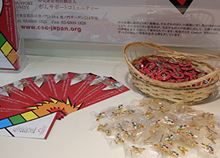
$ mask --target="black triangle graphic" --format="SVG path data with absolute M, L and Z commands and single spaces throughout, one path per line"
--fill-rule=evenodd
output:
M 193 0 L 186 0 L 186 2 L 182 5 L 177 1 L 179 0 L 169 0 L 183 15 L 191 4 Z

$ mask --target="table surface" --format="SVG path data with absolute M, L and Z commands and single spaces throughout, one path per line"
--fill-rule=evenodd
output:
M 133 99 L 141 99 L 145 96 L 139 92 L 133 87 L 127 66 L 122 58 L 118 60 L 105 60 L 82 58 L 70 58 L 60 57 L 40 56 L 28 55 L 28 64 L 22 72 L 18 73 L 0 73 L 0 86 L 10 83 L 22 78 L 33 76 L 40 74 L 70 72 L 79 72 L 77 73 L 91 72 L 100 76 L 109 75 L 113 77 L 131 89 L 128 91 L 119 95 L 98 103 L 86 108 L 70 114 L 60 121 L 56 121 L 47 139 L 45 140 L 5 137 L 0 137 L 0 153 L 1 157 L 8 158 L 20 157 L 25 158 L 44 158 L 48 157 L 55 158 L 87 158 L 91 157 L 102 158 L 102 157 L 109 158 L 124 158 L 124 152 L 122 147 L 111 150 L 104 137 L 98 132 L 90 131 L 89 129 L 92 123 L 90 116 L 90 113 L 100 111 L 107 107 L 113 106 L 117 106 L 121 103 L 128 103 Z M 217 83 L 213 93 L 205 102 L 198 105 L 192 106 L 196 109 L 203 110 L 220 116 L 219 95 L 219 84 Z M 188 157 L 194 157 L 197 155 L 191 155 Z

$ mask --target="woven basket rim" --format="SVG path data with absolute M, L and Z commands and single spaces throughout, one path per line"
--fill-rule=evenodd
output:
M 134 42 L 126 45 L 123 50 L 123 55 L 126 62 L 131 72 L 132 71 L 133 71 L 142 78 L 141 80 L 145 82 L 148 82 L 154 85 L 159 86 L 165 88 L 172 88 L 181 89 L 186 85 L 192 85 L 196 83 L 201 82 L 209 78 L 213 77 L 213 80 L 207 84 L 202 85 L 198 86 L 194 86 L 188 87 L 188 89 L 201 88 L 209 86 L 211 84 L 215 84 L 218 80 L 219 79 L 220 67 L 217 69 L 215 68 L 211 65 L 205 62 L 195 60 L 194 58 L 200 56 L 198 57 L 213 58 L 218 58 L 220 57 L 216 55 L 196 54 L 197 55 L 186 53 L 182 53 L 178 52 L 165 48 L 161 46 L 150 43 L 144 42 Z M 190 81 L 183 82 L 177 83 L 172 83 L 166 82 L 166 84 L 163 82 L 153 79 L 150 78 L 144 75 L 140 72 L 134 67 L 132 62 L 136 60 L 137 58 L 141 58 L 145 56 L 151 56 L 149 55 L 145 55 L 137 57 L 131 61 L 129 61 L 127 54 L 128 47 L 129 48 L 138 46 L 145 46 L 153 49 L 158 51 L 159 52 L 167 54 L 167 53 L 171 55 L 172 56 L 178 56 L 178 58 L 184 58 L 188 60 L 194 60 L 194 62 L 198 62 L 204 64 L 210 68 L 213 71 L 208 74 L 198 79 L 197 79 Z M 158 55 L 156 56 L 160 56 L 162 55 Z

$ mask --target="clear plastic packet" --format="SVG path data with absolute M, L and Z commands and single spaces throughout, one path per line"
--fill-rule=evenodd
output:
M 190 152 L 194 151 L 194 152 L 196 151 L 197 152 L 199 148 L 199 145 L 200 139 L 199 139 L 196 137 L 189 136 L 185 133 L 182 133 L 178 135 L 178 141 L 181 142 L 177 145 L 183 146 L 191 150 L 190 151 Z
M 154 149 L 152 146 L 152 150 L 157 152 L 159 157 L 164 157 L 168 158 L 173 157 L 183 157 L 188 155 L 189 149 L 190 148 L 183 146 L 185 145 L 180 142 L 179 141 L 179 137 L 177 135 L 170 133 L 166 133 L 162 135 L 161 134 L 161 138 L 158 143 L 154 144 Z
M 218 122 L 219 118 L 210 113 L 196 110 L 191 107 L 188 107 L 181 103 L 171 104 L 155 99 L 146 98 L 139 100 L 133 100 L 127 104 L 120 104 L 114 107 L 108 108 L 102 111 L 107 115 L 96 122 L 96 120 L 100 113 L 97 113 L 95 118 L 93 119 L 96 124 L 96 131 L 100 131 L 104 136 L 112 150 L 113 149 L 122 146 L 124 149 L 126 157 L 146 157 L 146 155 L 150 157 L 164 158 L 179 157 L 187 157 L 193 154 L 199 156 L 199 153 L 203 153 L 206 146 L 207 148 L 210 143 L 217 151 L 219 142 L 219 126 Z M 209 155 L 207 157 L 214 154 L 210 153 L 205 150 Z M 112 132 L 108 132 L 110 128 Z M 106 130 L 106 133 L 103 131 Z
M 136 104 L 133 104 L 133 102 L 131 102 L 125 106 L 124 107 L 123 112 L 127 115 L 131 116 L 132 117 L 136 115 L 136 116 L 139 115 L 143 115 L 143 112 L 141 108 L 138 108 L 140 107 Z
M 108 119 L 109 116 L 108 115 L 106 112 L 107 111 L 103 111 L 98 113 L 93 112 L 90 114 L 92 119 L 92 120 L 97 121 L 103 120 L 104 119 Z
M 140 103 L 139 106 L 143 108 L 145 112 L 149 107 L 150 107 L 156 111 L 159 111 L 163 112 L 163 108 L 168 106 L 167 105 L 167 104 L 164 100 L 164 102 L 158 99 L 147 98 L 143 98 Z
M 114 149 L 120 147 L 120 146 L 124 146 L 126 142 L 124 137 L 120 132 L 118 133 L 113 136 L 106 138 L 106 140 L 108 144 L 110 149 Z
M 125 114 L 124 109 L 124 105 L 126 104 L 120 104 L 116 107 L 112 107 L 110 110 L 112 111 L 110 111 L 111 115 L 110 114 L 111 119 L 115 120 L 116 122 L 119 118 L 120 120 L 123 116 L 124 117 Z
M 92 121 L 92 123 L 89 129 L 89 130 L 93 131 L 97 131 L 98 127 L 102 125 L 103 127 L 105 124 L 109 124 L 109 122 L 111 122 L 110 124 L 112 124 L 110 117 L 112 115 L 109 113 L 111 108 L 108 107 L 108 108 L 101 110 L 103 111 L 98 112 L 94 112 L 94 111 L 90 113 L 90 117 Z
M 191 108 L 187 106 L 187 105 L 182 102 L 180 102 L 172 104 L 172 108 L 174 112 L 179 114 L 180 115 L 185 115 L 187 113 L 187 109 L 190 108 L 191 110 Z
M 142 142 L 143 133 L 148 130 L 150 126 L 148 122 L 144 121 L 142 117 L 138 118 L 133 115 L 133 117 L 132 117 L 128 115 L 130 117 L 123 117 L 123 119 L 117 120 L 115 123 L 114 129 L 117 129 L 118 132 L 121 132 L 122 136 L 124 137 L 126 141 L 137 144 L 141 144 Z
M 146 148 L 148 147 L 141 145 L 143 146 L 139 146 L 132 144 L 127 144 L 129 145 L 125 145 L 124 148 L 125 157 L 128 158 L 133 158 L 131 157 L 138 158 L 142 158 L 149 157 L 149 148 Z
M 220 137 L 219 133 L 220 135 L 220 130 L 218 129 L 213 128 L 207 125 L 205 127 L 206 129 L 205 134 L 204 134 L 206 139 L 207 139 L 213 144 L 217 144 L 217 142 L 219 142 Z
M 198 145 L 200 146 L 199 149 L 197 157 L 200 158 L 216 158 L 219 156 L 216 154 L 218 151 L 219 146 L 215 145 L 214 145 L 208 141 L 206 140 L 205 140 Z

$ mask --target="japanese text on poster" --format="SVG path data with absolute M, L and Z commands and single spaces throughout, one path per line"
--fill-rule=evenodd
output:
M 141 0 L 133 2 L 128 2 L 124 0 L 108 2 L 107 1 L 93 0 L 88 2 L 84 0 L 36 0 L 38 1 L 30 0 L 23 1 L 21 0 L 16 0 L 17 17 L 20 30 L 24 34 L 24 38 L 31 39 L 56 40 L 84 42 L 113 43 L 123 44 L 136 41 L 150 42 L 164 45 L 210 47 L 220 47 L 220 42 L 219 38 L 220 30 L 220 20 L 218 17 L 220 11 L 217 9 L 220 5 L 218 1 L 214 0 L 208 3 L 204 0 L 189 0 L 185 1 L 177 0 L 172 0 L 166 1 L 160 0 L 148 2 Z

